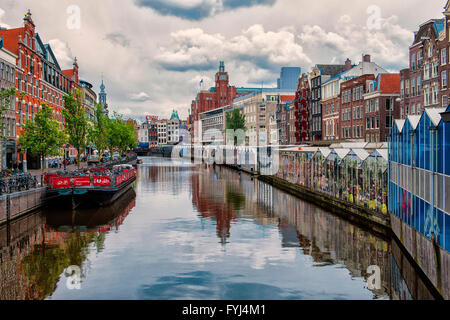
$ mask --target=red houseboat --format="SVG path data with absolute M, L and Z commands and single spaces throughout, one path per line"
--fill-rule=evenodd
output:
M 61 202 L 69 204 L 74 208 L 84 204 L 88 204 L 101 206 L 105 206 L 113 202 L 129 189 L 131 188 L 136 178 L 136 169 L 131 165 L 124 164 L 118 165 L 111 168 L 95 168 L 58 174 L 49 174 L 44 177 L 48 187 L 47 192 L 47 196 L 48 200 Z

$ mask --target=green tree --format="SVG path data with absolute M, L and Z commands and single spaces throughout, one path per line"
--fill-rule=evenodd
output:
M 95 115 L 95 120 L 92 127 L 90 127 L 88 136 L 88 140 L 91 144 L 97 148 L 100 157 L 108 147 L 108 126 L 110 121 L 108 117 L 104 113 L 103 107 L 99 103 L 96 108 Z
M 108 138 L 108 143 L 110 150 L 117 149 L 121 153 L 126 152 L 129 148 L 133 148 L 137 146 L 137 139 L 133 124 L 128 122 L 124 121 L 121 115 L 115 112 L 114 113 L 114 117 L 109 123 L 107 132 Z
M 245 115 L 242 114 L 239 109 L 235 108 L 231 113 L 227 113 L 226 116 L 226 129 L 231 129 L 236 130 L 241 129 L 245 131 L 246 131 L 245 120 Z
M 63 112 L 65 119 L 65 130 L 69 137 L 69 142 L 77 151 L 77 162 L 79 168 L 81 165 L 80 158 L 82 153 L 85 152 L 87 144 L 87 137 L 89 125 L 86 117 L 84 108 L 83 103 L 83 92 L 77 89 L 74 97 L 72 93 L 64 96 L 64 107 Z
M 48 105 L 42 104 L 41 110 L 35 115 L 34 120 L 27 121 L 24 125 L 23 130 L 20 134 L 19 143 L 22 148 L 26 149 L 33 155 L 42 157 L 42 171 L 44 171 L 44 159 L 48 156 L 53 156 L 60 155 L 62 146 L 66 143 L 67 137 L 63 131 L 59 129 L 59 123 L 53 119 L 53 111 Z
M 245 115 L 242 114 L 239 109 L 235 108 L 231 113 L 227 113 L 226 116 L 226 129 L 229 130 L 236 130 L 234 131 L 241 129 L 245 132 L 247 129 L 245 125 Z M 237 145 L 237 138 L 235 135 L 234 140 L 234 145 Z

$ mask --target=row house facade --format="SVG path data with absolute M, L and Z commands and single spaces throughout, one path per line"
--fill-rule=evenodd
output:
M 232 105 L 232 109 L 239 108 L 245 117 L 247 131 L 246 133 L 249 145 L 254 146 L 258 146 L 274 144 L 278 144 L 277 125 L 277 107 L 282 98 L 286 94 L 277 89 L 261 89 L 259 93 L 254 93 L 239 97 L 234 100 Z M 293 91 L 289 95 L 294 96 Z
M 369 75 L 375 77 L 382 73 L 387 73 L 387 71 L 372 61 L 370 55 L 363 55 L 363 59 L 358 65 L 352 66 L 350 60 L 346 60 L 346 70 L 330 78 L 322 84 L 322 97 L 321 101 L 322 109 L 322 122 L 323 140 L 329 140 L 364 139 L 363 130 L 361 129 L 362 123 L 361 112 L 358 116 L 358 111 L 355 109 L 355 119 L 353 119 L 353 109 L 349 110 L 348 107 L 357 107 L 360 109 L 361 105 L 353 105 L 353 99 L 358 97 L 358 103 L 362 98 L 362 93 L 360 91 L 356 92 L 362 86 L 360 83 L 354 84 L 350 81 L 362 76 Z M 344 87 L 345 91 L 352 90 L 349 99 L 347 92 L 344 97 L 341 90 L 344 83 L 346 83 Z M 342 101 L 345 101 L 347 109 L 343 110 Z M 355 85 L 358 87 L 353 87 Z
M 0 169 L 3 170 L 7 168 L 11 169 L 14 161 L 15 163 L 16 149 L 16 116 L 15 97 L 11 97 L 9 101 L 6 99 L 0 102 L 0 108 L 4 108 L 0 120 L 0 135 L 4 138 L 0 140 Z M 16 61 L 17 56 L 5 48 L 0 48 L 0 90 L 3 92 L 15 88 Z
M 33 120 L 35 115 L 40 109 L 42 103 L 46 103 L 53 109 L 54 119 L 60 123 L 60 128 L 63 129 L 64 117 L 62 112 L 63 106 L 63 96 L 69 93 L 74 93 L 76 88 L 80 88 L 78 74 L 78 65 L 76 59 L 73 64 L 73 68 L 68 70 L 62 70 L 59 65 L 51 49 L 50 45 L 44 44 L 35 29 L 35 25 L 31 17 L 30 11 L 28 11 L 24 18 L 24 26 L 19 28 L 0 30 L 0 35 L 4 40 L 4 47 L 17 56 L 16 65 L 15 85 L 20 94 L 16 97 L 16 141 L 21 133 L 24 123 L 29 120 Z M 26 154 L 26 150 L 21 150 L 19 145 L 17 160 L 22 165 L 25 172 L 28 168 L 40 168 L 40 160 L 31 156 Z M 71 157 L 75 156 L 76 152 L 74 148 L 66 148 L 67 156 Z
M 307 74 L 302 74 L 298 81 L 298 85 L 295 97 L 294 108 L 294 118 L 292 122 L 290 127 L 293 132 L 290 139 L 290 144 L 298 144 L 301 142 L 307 142 L 311 140 L 310 131 L 310 122 L 311 118 L 310 114 L 311 106 L 311 91 L 310 87 L 309 78 Z
M 325 100 L 323 97 L 323 91 L 322 84 L 332 78 L 344 71 L 352 68 L 351 61 L 347 59 L 346 63 L 343 65 L 331 65 L 319 64 L 314 66 L 310 74 L 309 73 L 311 92 L 310 105 L 309 136 L 312 141 L 316 141 L 324 139 L 326 140 L 329 136 L 324 135 L 322 130 L 323 102 L 331 103 L 330 99 L 335 99 L 338 97 L 329 93 Z
M 85 112 L 86 117 L 91 123 L 95 121 L 96 108 L 97 104 L 97 97 L 96 93 L 92 90 L 93 86 L 93 85 L 88 82 L 84 80 L 80 80 L 80 84 L 81 90 L 83 94 L 83 105 Z
M 444 26 L 441 31 L 438 38 L 438 42 L 439 58 L 440 62 L 438 71 L 440 79 L 440 91 L 442 104 L 441 105 L 442 107 L 446 107 L 449 105 L 450 89 L 449 81 L 450 73 L 450 42 L 449 44 L 450 36 L 450 1 L 448 1 L 444 9 L 443 13 L 445 17 Z
M 339 112 L 340 116 L 339 127 L 341 131 L 340 140 L 365 141 L 364 110 L 364 94 L 368 91 L 369 81 L 376 79 L 372 73 L 367 75 L 363 75 L 353 79 L 348 80 L 342 83 L 340 87 L 341 107 Z
M 167 124 L 168 120 L 166 119 L 162 119 L 157 122 L 158 138 L 158 145 L 163 145 L 167 144 Z
M 400 116 L 400 74 L 379 74 L 376 79 L 369 81 L 369 85 L 364 95 L 365 140 L 367 142 L 387 142 L 386 136 L 391 133 L 394 119 L 398 119 Z
M 439 107 L 443 104 L 447 104 L 447 96 L 440 93 L 441 83 L 441 76 L 440 67 L 447 65 L 448 52 L 443 43 L 445 41 L 438 41 L 441 33 L 441 40 L 446 38 L 442 36 L 445 31 L 445 19 L 432 19 L 420 25 L 418 31 L 414 33 L 414 39 L 412 44 L 409 49 L 409 68 L 400 71 L 400 117 L 405 118 L 409 115 L 421 115 L 426 107 Z M 446 72 L 442 80 L 447 88 Z
M 167 123 L 167 143 L 172 145 L 177 144 L 179 143 L 180 133 L 180 121 L 177 110 L 173 110 L 172 114 L 168 122 Z

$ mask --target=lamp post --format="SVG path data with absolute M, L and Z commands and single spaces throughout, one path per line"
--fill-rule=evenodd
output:
M 64 145 L 64 162 L 63 160 L 64 164 L 64 171 L 66 171 L 66 166 L 67 160 L 66 162 L 67 157 L 66 156 L 67 152 L 66 151 L 67 145 L 68 144 Z

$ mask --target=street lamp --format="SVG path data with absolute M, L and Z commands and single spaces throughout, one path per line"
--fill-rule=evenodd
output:
M 67 160 L 66 162 L 67 158 L 66 155 L 67 153 L 66 148 L 68 147 L 67 143 L 65 146 L 64 144 L 64 171 L 66 171 L 66 166 Z

